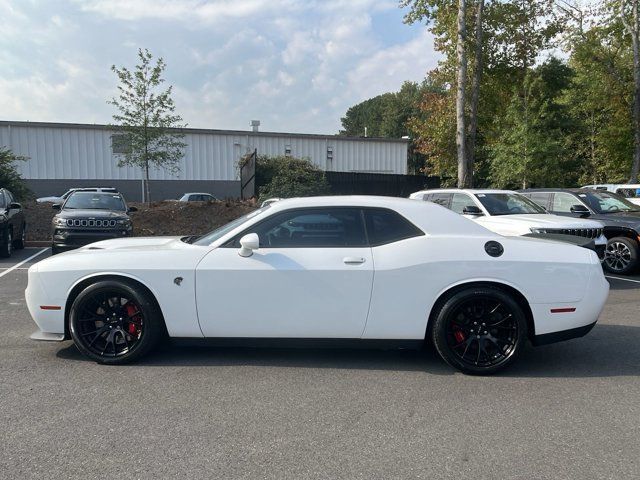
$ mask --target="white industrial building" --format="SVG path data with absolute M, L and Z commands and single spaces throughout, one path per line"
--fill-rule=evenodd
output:
M 151 171 L 151 195 L 154 200 L 174 198 L 187 191 L 203 191 L 222 197 L 238 197 L 240 193 L 240 178 L 237 166 L 239 158 L 257 149 L 258 155 L 286 155 L 309 158 L 314 164 L 326 171 L 406 174 L 408 141 L 403 139 L 359 138 L 331 135 L 300 134 L 251 131 L 234 131 L 186 128 L 184 140 L 187 146 L 177 174 L 173 175 L 163 170 Z M 135 167 L 117 167 L 118 142 L 113 132 L 105 125 L 0 121 L 0 145 L 9 148 L 16 154 L 28 157 L 28 161 L 18 164 L 18 170 L 37 196 L 59 194 L 71 187 L 94 186 L 111 186 L 119 188 L 129 200 L 140 200 L 142 172 Z

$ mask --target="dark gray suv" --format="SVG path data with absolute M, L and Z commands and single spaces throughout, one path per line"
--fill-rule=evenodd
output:
M 633 204 L 620 195 L 608 191 L 585 189 L 528 189 L 519 192 L 524 195 L 553 214 L 594 219 L 604 224 L 604 234 L 608 239 L 604 256 L 603 265 L 607 271 L 617 274 L 629 274 L 636 270 L 640 264 L 640 205 Z

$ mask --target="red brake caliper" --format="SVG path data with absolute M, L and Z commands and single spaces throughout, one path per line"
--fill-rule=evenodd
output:
M 454 332 L 454 337 L 458 343 L 462 343 L 465 339 L 465 335 L 464 334 L 461 330 L 457 329 Z
M 140 332 L 141 317 L 135 314 L 140 313 L 135 305 L 131 303 L 125 304 L 125 309 L 130 320 L 128 324 L 127 330 L 130 335 L 138 337 Z M 139 322 L 137 324 L 132 321 Z

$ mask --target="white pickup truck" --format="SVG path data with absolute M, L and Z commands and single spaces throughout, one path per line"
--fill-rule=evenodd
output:
M 553 215 L 532 201 L 517 192 L 506 190 L 462 189 L 433 189 L 414 192 L 409 198 L 417 200 L 430 201 L 441 205 L 474 221 L 488 229 L 504 236 L 518 236 L 531 234 L 546 235 L 571 235 L 593 240 L 598 254 L 602 259 L 607 240 L 603 233 L 603 225 L 599 222 L 592 220 Z
M 637 205 L 640 205 L 640 184 L 596 184 L 583 186 L 581 188 L 597 190 L 602 190 L 615 193 L 624 197 L 628 201 Z

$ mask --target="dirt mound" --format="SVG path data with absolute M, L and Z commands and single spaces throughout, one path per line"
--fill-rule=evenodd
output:
M 199 202 L 192 202 L 162 201 L 149 204 L 132 203 L 128 205 L 137 207 L 139 211 L 131 213 L 135 236 L 196 235 L 203 234 L 257 208 L 256 202 L 246 201 Z M 28 226 L 26 235 L 28 240 L 46 241 L 51 239 L 51 222 L 53 217 L 57 212 L 51 208 L 51 204 L 38 204 L 34 202 L 29 202 L 24 204 L 25 215 Z

